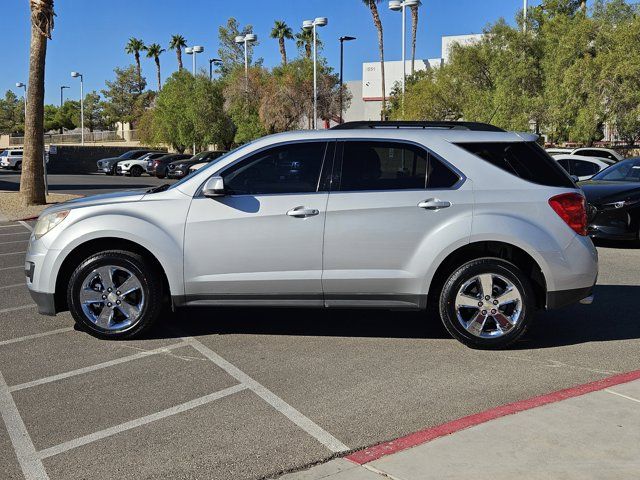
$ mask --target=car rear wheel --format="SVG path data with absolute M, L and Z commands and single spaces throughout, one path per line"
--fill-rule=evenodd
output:
M 16 167 L 14 167 L 16 171 L 21 171 L 22 169 L 22 162 L 20 161 L 18 161 L 15 166 Z
M 70 310 L 75 320 L 91 334 L 99 338 L 112 339 L 132 338 L 139 335 L 152 326 L 161 312 L 162 298 L 162 283 L 157 271 L 146 262 L 142 256 L 128 251 L 112 250 L 94 254 L 79 265 L 71 276 L 67 293 L 67 299 Z
M 487 349 L 505 348 L 512 344 L 525 334 L 535 309 L 534 295 L 530 282 L 525 274 L 514 264 L 498 258 L 482 258 L 467 262 L 453 272 L 445 283 L 441 293 L 439 305 L 440 313 L 444 325 L 451 335 L 469 347 Z
M 130 175 L 133 177 L 139 177 L 142 175 L 143 171 L 141 167 L 139 166 L 132 166 L 130 170 Z

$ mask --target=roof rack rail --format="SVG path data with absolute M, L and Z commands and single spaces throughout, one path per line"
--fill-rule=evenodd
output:
M 374 129 L 377 128 L 420 128 L 425 129 L 429 128 L 440 129 L 463 130 L 475 131 L 498 132 L 504 132 L 505 130 L 490 124 L 475 122 L 453 121 L 352 121 L 340 124 L 331 128 L 334 130 Z

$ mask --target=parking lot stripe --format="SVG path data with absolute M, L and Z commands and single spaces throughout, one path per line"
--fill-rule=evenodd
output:
M 314 422 L 268 389 L 235 366 L 220 356 L 193 337 L 188 337 L 187 340 L 193 347 L 219 367 L 245 385 L 274 408 L 303 430 L 313 437 L 330 450 L 335 453 L 349 451 L 348 447 Z
M 33 443 L 15 403 L 9 391 L 5 379 L 0 371 L 0 412 L 6 426 L 9 437 L 26 480 L 45 480 L 49 478 L 45 470 L 43 463 L 37 454 Z
M 0 245 L 16 244 L 20 243 L 24 243 L 28 240 L 16 240 L 18 241 L 14 241 L 0 242 Z
M 632 401 L 639 403 L 640 403 L 640 400 L 623 394 L 613 391 L 614 390 L 605 389 L 606 392 L 612 394 L 626 399 Z
M 7 267 L 0 268 L 0 271 L 10 270 L 17 269 L 24 269 L 24 265 L 19 265 L 15 266 Z
M 9 313 L 11 312 L 23 310 L 31 308 L 35 308 L 37 306 L 34 304 L 29 304 L 27 305 L 23 305 L 23 306 L 4 308 L 6 309 L 0 309 L 0 314 L 5 313 Z
M 63 328 L 45 332 L 41 333 L 24 336 L 2 341 L 0 341 L 0 346 L 2 346 L 20 342 L 38 338 L 71 331 L 75 328 L 72 327 L 66 327 L 68 328 Z
M 33 227 L 27 223 L 23 221 L 19 221 L 18 223 L 19 223 L 26 228 L 31 232 L 33 232 Z
M 0 236 L 7 236 L 24 235 L 30 235 L 30 232 L 17 232 L 15 233 L 0 233 Z M 23 240 L 25 241 L 25 242 L 29 240 L 27 239 Z
M 19 251 L 19 252 L 1 253 L 0 252 L 0 256 L 7 256 L 11 255 L 26 254 L 26 251 Z
M 189 346 L 187 342 L 179 342 L 171 345 L 141 352 L 90 366 L 39 379 L 9 387 L 9 391 L 13 392 L 56 381 L 80 375 L 113 366 L 154 355 L 168 352 L 174 349 Z
M 43 459 L 60 454 L 72 449 L 139 427 L 158 420 L 184 412 L 247 389 L 247 385 L 239 384 L 190 401 L 125 423 L 83 436 L 37 452 L 38 458 Z
M 22 283 L 8 285 L 4 286 L 0 286 L 0 290 L 14 288 L 19 287 L 23 286 L 22 287 L 26 286 L 26 283 L 24 282 L 20 282 Z

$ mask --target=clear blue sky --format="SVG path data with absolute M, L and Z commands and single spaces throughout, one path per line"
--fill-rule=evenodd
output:
M 217 28 L 231 16 L 236 17 L 241 25 L 252 24 L 260 40 L 255 56 L 264 58 L 266 67 L 279 63 L 278 42 L 268 37 L 275 19 L 283 19 L 296 31 L 304 19 L 325 16 L 329 18 L 329 25 L 321 29 L 321 36 L 325 44 L 324 54 L 337 71 L 339 64 L 339 50 L 337 38 L 342 35 L 357 36 L 357 41 L 347 44 L 345 60 L 345 80 L 361 79 L 362 62 L 377 60 L 377 38 L 370 13 L 360 0 L 143 0 L 113 0 L 106 2 L 91 0 L 55 0 L 57 14 L 53 38 L 48 47 L 46 79 L 46 103 L 59 103 L 59 85 L 68 85 L 73 88 L 64 92 L 68 98 L 79 98 L 79 82 L 68 75 L 70 71 L 77 70 L 85 74 L 85 92 L 103 89 L 105 80 L 113 78 L 113 67 L 131 64 L 134 59 L 123 51 L 129 36 L 141 37 L 146 43 L 157 42 L 166 47 L 171 34 L 183 34 L 190 44 L 202 44 L 206 50 L 204 55 L 199 55 L 199 65 L 203 66 L 207 58 L 217 56 Z M 481 32 L 484 26 L 503 17 L 512 23 L 515 13 L 522 8 L 523 0 L 423 0 L 420 17 L 417 58 L 436 58 L 440 56 L 440 36 Z M 4 47 L 0 56 L 0 94 L 11 88 L 16 92 L 15 81 L 27 82 L 29 45 L 29 0 L 2 0 L 3 36 Z M 386 59 L 399 60 L 401 53 L 401 14 L 389 11 L 385 0 L 379 5 L 384 29 Z M 163 81 L 176 67 L 175 52 L 170 51 L 161 56 Z M 155 67 L 152 60 L 143 58 L 142 70 L 151 87 L 155 87 Z M 287 45 L 289 55 L 295 53 L 295 44 L 291 40 Z M 539 0 L 532 0 L 529 4 L 538 4 Z

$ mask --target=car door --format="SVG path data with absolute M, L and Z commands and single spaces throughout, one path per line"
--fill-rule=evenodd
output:
M 470 235 L 473 194 L 471 186 L 465 182 L 462 174 L 423 147 L 408 143 L 389 141 L 352 140 L 338 143 L 335 170 L 328 202 L 324 241 L 323 284 L 326 306 L 370 305 L 375 306 L 415 306 L 424 304 L 425 274 L 430 265 L 428 260 L 444 245 L 432 245 L 433 237 L 458 218 L 462 218 L 463 232 L 455 232 L 463 237 Z
M 185 233 L 184 262 L 185 287 L 188 303 L 227 304 L 237 303 L 302 304 L 322 305 L 322 241 L 328 192 L 319 187 L 322 168 L 331 168 L 335 148 L 333 142 L 314 141 L 282 144 L 258 151 L 224 169 L 218 174 L 224 178 L 226 195 L 213 199 L 195 195 L 188 214 Z

